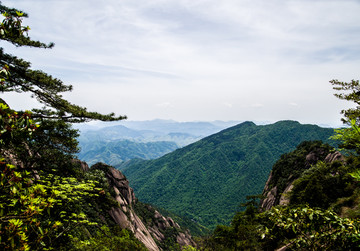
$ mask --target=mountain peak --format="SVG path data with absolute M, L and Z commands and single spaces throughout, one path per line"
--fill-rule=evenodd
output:
M 333 130 L 328 128 L 322 128 L 315 126 L 303 125 L 295 121 L 282 121 L 274 124 L 257 126 L 254 122 L 247 121 L 209 136 L 201 140 L 177 150 L 155 160 L 127 166 L 123 171 L 131 182 L 139 198 L 145 202 L 153 204 L 187 217 L 207 227 L 212 228 L 219 224 L 228 224 L 232 213 L 237 210 L 239 204 L 245 202 L 247 195 L 261 193 L 273 164 L 281 155 L 294 149 L 300 143 L 305 140 L 326 140 L 333 134 Z

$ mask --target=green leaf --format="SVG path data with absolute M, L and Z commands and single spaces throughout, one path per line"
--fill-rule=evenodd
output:
M 15 186 L 11 188 L 11 192 L 14 194 L 18 193 L 17 192 L 17 190 Z
M 310 213 L 309 218 L 311 220 L 313 220 L 313 213 Z

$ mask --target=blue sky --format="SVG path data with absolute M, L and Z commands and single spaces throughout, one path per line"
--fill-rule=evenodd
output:
M 42 70 L 74 86 L 74 92 L 64 95 L 72 102 L 103 113 L 115 112 L 120 115 L 127 115 L 130 120 L 171 119 L 180 121 L 245 120 L 274 122 L 279 120 L 290 119 L 308 123 L 340 125 L 340 110 L 352 104 L 335 99 L 329 80 L 336 79 L 347 81 L 358 78 L 360 62 L 360 1 L 344 0 L 225 0 L 221 1 L 205 0 L 154 0 L 148 1 L 136 0 L 2 0 L 3 4 L 21 9 L 30 15 L 23 23 L 31 27 L 30 37 L 46 42 L 55 42 L 53 50 L 18 48 L 2 43 L 6 51 L 31 61 L 33 68 Z M 12 107 L 25 108 L 36 103 L 28 98 L 14 95 L 6 95 Z

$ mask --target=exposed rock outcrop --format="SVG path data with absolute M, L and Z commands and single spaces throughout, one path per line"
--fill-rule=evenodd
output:
M 264 197 L 261 202 L 260 207 L 263 210 L 268 210 L 275 204 L 277 192 L 277 188 L 276 186 L 272 188 L 269 191 L 269 183 L 271 182 L 272 178 L 272 172 L 270 172 L 270 174 L 263 191 L 263 195 Z
M 148 206 L 149 210 L 154 213 L 152 223 L 148 224 L 141 219 L 136 213 L 134 209 L 137 202 L 133 189 L 129 186 L 129 182 L 123 174 L 119 170 L 101 163 L 93 165 L 105 171 L 105 175 L 108 181 L 110 188 L 113 189 L 113 194 L 114 198 L 118 203 L 120 207 L 112 207 L 109 212 L 110 215 L 115 222 L 122 228 L 128 229 L 134 233 L 135 237 L 141 241 L 146 246 L 148 250 L 154 251 L 161 250 L 161 244 L 166 238 L 164 232 L 170 228 L 174 228 L 176 233 L 177 233 L 176 238 L 177 243 L 181 246 L 191 245 L 195 246 L 195 242 L 193 241 L 189 232 L 181 230 L 180 226 L 170 217 L 165 217 L 155 210 Z
M 343 163 L 344 165 L 345 163 L 345 157 L 338 151 L 337 151 L 333 153 L 329 153 L 324 160 L 324 162 L 331 163 L 337 161 L 339 161 Z
M 288 170 L 287 173 L 277 170 L 277 175 L 281 177 L 283 185 L 279 187 L 279 177 L 274 177 L 273 170 L 270 174 L 265 186 L 262 194 L 263 198 L 260 203 L 260 207 L 261 211 L 269 210 L 272 207 L 278 205 L 288 205 L 290 202 L 290 194 L 293 188 L 294 181 L 299 178 L 302 172 L 308 169 L 319 161 L 323 161 L 327 163 L 332 163 L 336 161 L 345 162 L 344 156 L 338 151 L 329 153 L 327 149 L 319 147 L 306 154 L 303 161 L 297 164 L 298 159 L 293 163 L 293 167 L 294 172 Z
M 279 205 L 285 206 L 289 204 L 290 200 L 290 192 L 291 192 L 294 185 L 293 186 L 294 181 L 290 183 L 289 183 L 287 187 L 285 189 L 281 195 L 279 202 Z
M 172 228 L 179 229 L 180 231 L 180 226 L 170 217 L 165 217 L 155 210 L 155 212 L 154 216 L 155 220 L 153 225 L 148 227 L 149 231 L 151 234 L 157 241 L 161 242 L 167 237 L 163 234 L 166 230 L 167 229 Z M 189 245 L 194 246 L 196 245 L 194 241 L 192 239 L 190 234 L 187 230 L 183 232 L 179 231 L 176 237 L 176 242 L 181 246 L 187 246 Z
M 90 169 L 87 163 L 78 159 L 73 159 L 72 162 L 74 165 L 78 165 L 79 166 L 81 171 L 84 172 L 88 172 Z

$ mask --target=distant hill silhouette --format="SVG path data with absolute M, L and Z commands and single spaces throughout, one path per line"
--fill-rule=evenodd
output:
M 91 165 L 99 162 L 103 162 L 110 165 L 117 165 L 127 160 L 136 158 L 143 159 L 154 159 L 162 156 L 176 149 L 190 144 L 199 140 L 204 137 L 217 132 L 234 124 L 236 122 L 230 122 L 217 121 L 211 122 L 178 122 L 170 120 L 152 120 L 150 121 L 134 121 L 116 122 L 99 124 L 98 127 L 89 125 L 85 125 L 78 127 L 81 131 L 79 139 L 79 143 L 81 150 L 78 155 L 79 159 L 85 161 Z

